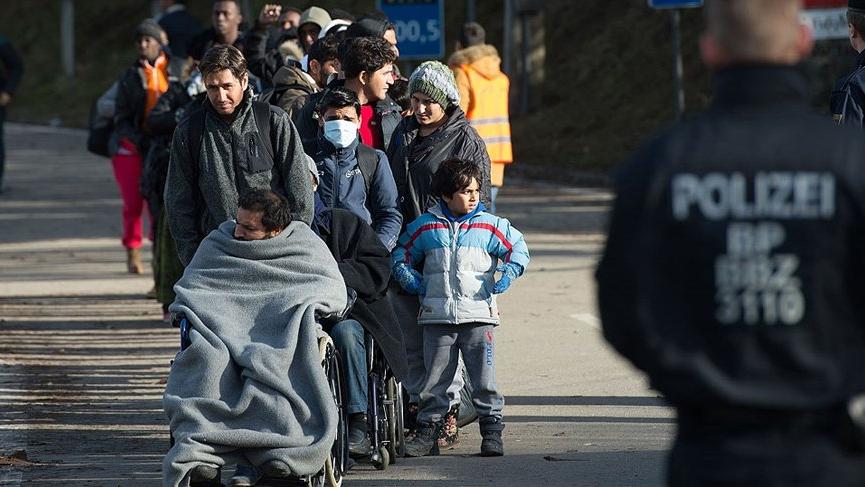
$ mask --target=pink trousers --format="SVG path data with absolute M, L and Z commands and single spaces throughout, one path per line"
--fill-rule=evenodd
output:
M 127 248 L 138 248 L 142 246 L 143 232 L 143 212 L 148 211 L 148 219 L 152 218 L 139 189 L 139 181 L 142 170 L 142 156 L 131 142 L 125 139 L 120 142 L 117 152 L 112 159 L 113 172 L 122 198 L 122 218 L 123 222 L 122 245 Z

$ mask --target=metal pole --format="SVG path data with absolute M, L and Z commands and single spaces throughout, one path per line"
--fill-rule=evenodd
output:
M 676 117 L 677 121 L 681 118 L 685 110 L 685 97 L 683 77 L 683 63 L 681 49 L 680 20 L 680 11 L 674 8 L 671 13 L 672 44 L 673 58 L 674 105 Z
M 528 14 L 524 13 L 521 16 L 522 54 L 523 59 L 522 63 L 520 89 L 520 98 L 519 113 L 528 113 L 529 109 L 531 74 L 531 62 L 530 19 Z
M 62 0 L 61 11 L 61 56 L 64 74 L 68 77 L 74 77 L 74 71 L 75 63 L 74 54 L 75 50 L 74 19 L 74 0 Z
M 476 4 L 475 0 L 467 0 L 466 18 L 466 22 L 474 22 L 476 18 Z
M 511 75 L 511 66 L 513 35 L 513 9 L 512 0 L 503 0 L 504 4 L 503 25 L 503 52 L 502 67 L 505 74 Z

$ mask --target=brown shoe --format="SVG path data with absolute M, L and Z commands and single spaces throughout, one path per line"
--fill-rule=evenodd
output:
M 127 248 L 127 269 L 129 273 L 136 274 L 143 274 L 143 267 L 140 256 L 140 249 L 136 248 Z

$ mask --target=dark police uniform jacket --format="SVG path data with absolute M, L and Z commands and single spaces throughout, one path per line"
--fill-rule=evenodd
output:
M 848 124 L 860 128 L 865 128 L 865 50 L 857 56 L 856 68 L 853 72 L 838 80 L 830 98 L 830 108 L 834 121 L 841 124 Z
M 708 111 L 682 122 L 638 151 L 623 167 L 615 180 L 617 194 L 604 255 L 597 271 L 599 303 L 605 338 L 620 352 L 648 374 L 652 384 L 676 407 L 724 407 L 766 410 L 811 411 L 834 407 L 865 388 L 865 162 L 865 144 L 860 131 L 838 126 L 812 113 L 806 104 L 807 82 L 796 67 L 755 66 L 724 70 L 717 75 L 716 99 Z

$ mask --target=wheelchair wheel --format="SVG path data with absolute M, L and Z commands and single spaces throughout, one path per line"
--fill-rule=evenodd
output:
M 396 463 L 396 459 L 405 456 L 405 440 L 404 417 L 403 395 L 401 383 L 396 380 L 393 376 L 387 378 L 386 387 L 386 391 L 385 413 L 388 418 L 388 425 L 387 436 L 388 442 L 386 450 L 389 455 L 390 463 Z
M 382 446 L 378 451 L 377 460 L 372 462 L 374 466 L 377 470 L 386 470 L 390 463 L 390 455 L 387 447 Z
M 325 463 L 325 484 L 329 487 L 341 487 L 348 462 L 348 439 L 347 424 L 343 397 L 342 374 L 340 357 L 331 340 L 327 337 L 321 340 L 320 347 L 323 357 L 322 364 L 324 368 L 330 389 L 338 411 L 338 423 L 337 434 L 331 451 Z

